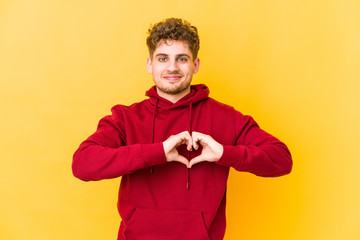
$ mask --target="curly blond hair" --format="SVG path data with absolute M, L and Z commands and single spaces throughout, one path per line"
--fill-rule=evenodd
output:
M 169 40 L 177 40 L 186 42 L 193 56 L 193 60 L 197 59 L 197 55 L 200 47 L 199 43 L 199 37 L 198 32 L 196 27 L 191 25 L 189 22 L 180 18 L 169 18 L 155 24 L 151 26 L 148 30 L 148 36 L 146 41 L 149 51 L 151 59 L 154 52 L 160 41 Z

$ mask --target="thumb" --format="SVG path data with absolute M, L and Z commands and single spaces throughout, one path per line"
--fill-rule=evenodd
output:
M 202 154 L 192 159 L 191 160 L 189 164 L 188 168 L 190 168 L 196 164 L 201 162 L 205 161 L 204 156 L 203 158 Z
M 190 168 L 190 165 L 188 159 L 187 159 L 183 156 L 179 154 L 176 159 L 173 160 L 181 163 L 182 163 L 188 167 L 186 168 Z

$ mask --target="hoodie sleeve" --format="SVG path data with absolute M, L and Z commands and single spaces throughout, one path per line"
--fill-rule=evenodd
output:
M 95 133 L 81 143 L 79 147 L 73 156 L 72 169 L 74 176 L 85 181 L 94 181 L 104 179 L 116 178 L 128 173 L 131 173 L 137 170 L 166 162 L 165 154 L 164 152 L 162 143 L 126 145 L 126 138 L 124 128 L 124 122 L 120 108 L 114 107 L 111 116 L 107 116 L 100 120 L 98 127 Z
M 236 140 L 236 146 L 224 145 L 224 151 L 222 157 L 217 162 L 218 164 L 229 167 L 232 167 L 239 171 L 249 172 L 259 176 L 268 177 L 276 177 L 290 173 L 292 169 L 292 160 L 290 152 L 285 144 L 280 141 L 276 138 L 259 128 L 258 124 L 249 116 L 244 116 L 235 110 L 235 128 L 234 128 Z

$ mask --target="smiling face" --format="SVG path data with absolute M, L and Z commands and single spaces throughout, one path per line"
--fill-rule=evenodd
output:
M 199 69 L 199 59 L 193 59 L 193 56 L 186 42 L 173 40 L 163 41 L 165 40 L 159 42 L 158 46 L 153 53 L 151 58 L 147 59 L 147 71 L 152 74 L 157 89 L 157 93 L 162 97 L 174 103 L 189 93 L 190 93 L 190 83 L 191 83 L 193 74 L 197 73 Z

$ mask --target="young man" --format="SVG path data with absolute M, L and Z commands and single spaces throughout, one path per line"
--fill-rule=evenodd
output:
M 204 85 L 190 85 L 193 75 L 199 71 L 199 62 L 197 55 L 199 48 L 199 39 L 196 27 L 181 19 L 171 18 L 157 24 L 150 29 L 147 40 L 150 56 L 147 61 L 147 69 L 153 76 L 155 86 L 146 92 L 148 99 L 130 106 L 117 105 L 112 108 L 112 114 L 100 120 L 97 131 L 80 145 L 73 158 L 73 172 L 76 177 L 86 181 L 114 178 L 122 176 L 119 193 L 118 208 L 122 220 L 117 239 L 196 240 L 208 239 L 215 240 L 223 239 L 226 225 L 225 213 L 227 180 L 230 166 L 239 171 L 246 171 L 263 177 L 275 177 L 290 173 L 292 166 L 291 154 L 285 144 L 259 128 L 255 121 L 249 116 L 245 116 L 231 107 L 216 101 L 208 96 L 210 90 Z

